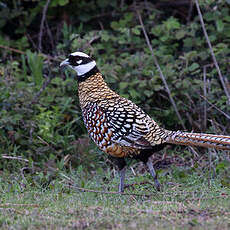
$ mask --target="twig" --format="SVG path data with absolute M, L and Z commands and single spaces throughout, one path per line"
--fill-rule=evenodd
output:
M 39 42 L 38 47 L 38 49 L 41 53 L 42 51 L 42 40 L 43 32 L 44 24 L 46 16 L 46 11 L 47 13 L 48 6 L 50 2 L 50 0 L 47 0 L 45 5 L 43 9 L 42 18 L 40 26 L 40 29 L 38 41 Z
M 24 171 L 29 169 L 29 167 L 22 167 L 24 168 L 20 169 L 20 173 L 24 181 L 26 181 L 28 184 L 28 182 L 24 174 Z
M 48 24 L 47 20 L 46 19 L 45 23 L 47 31 L 47 35 L 49 36 L 52 49 L 54 49 L 55 45 L 54 44 L 54 40 L 52 34 L 52 33 Z
M 142 194 L 130 193 L 126 193 L 114 192 L 102 191 L 90 189 L 79 187 L 72 184 L 74 184 L 74 180 L 71 178 L 62 173 L 59 174 L 64 177 L 68 182 L 68 184 L 66 184 L 60 183 L 63 185 L 67 187 L 72 188 L 76 190 L 78 190 L 82 192 L 88 192 L 104 194 L 108 194 L 121 195 L 138 196 L 143 197 L 147 197 L 156 196 L 156 193 L 150 194 Z M 54 169 L 55 171 L 59 171 L 58 169 Z
M 205 65 L 203 68 L 203 92 L 205 99 L 207 96 L 207 89 L 206 85 L 207 81 L 206 76 L 207 69 Z M 205 100 L 204 105 L 204 119 L 203 124 L 205 131 L 207 127 L 207 104 Z
M 91 47 L 91 44 L 95 41 L 100 38 L 100 35 L 96 35 L 92 37 L 88 42 L 83 45 L 83 50 L 88 49 L 86 48 Z
M 221 110 L 215 105 L 212 103 L 208 101 L 208 99 L 201 95 L 199 96 L 201 97 L 207 101 L 207 103 L 214 107 L 214 108 L 222 114 L 227 118 L 230 119 L 230 115 L 227 114 Z
M 189 23 L 191 18 L 194 6 L 194 2 L 192 1 L 190 1 L 190 4 L 187 18 L 186 19 L 187 23 Z
M 155 55 L 148 36 L 143 23 L 142 18 L 138 10 L 136 11 L 138 16 L 141 27 L 145 37 L 145 39 L 149 49 L 151 52 L 153 59 L 154 62 L 160 74 L 160 76 L 163 82 L 167 92 L 169 96 L 169 98 L 171 102 L 179 120 L 184 130 L 185 128 L 185 126 L 183 121 L 178 111 L 177 107 L 173 98 L 172 97 L 171 92 L 169 88 L 165 78 L 159 64 L 157 59 Z
M 20 50 L 13 48 L 2 45 L 0 45 L 0 49 L 1 48 L 12 51 L 13 52 L 21 54 L 26 55 L 26 53 Z M 38 52 L 38 56 L 42 56 L 44 58 L 48 60 L 57 61 L 55 62 L 59 62 L 62 61 L 57 58 L 55 58 L 51 56 L 45 54 L 39 53 Z
M 0 48 L 6 49 L 20 54 L 24 54 L 26 53 L 22 51 L 17 49 L 5 46 L 1 45 L 0 44 Z
M 33 104 L 37 103 L 38 99 L 39 98 L 41 94 L 45 89 L 51 81 L 52 79 L 52 77 L 46 76 L 46 79 L 43 83 L 42 87 L 40 89 L 35 95 L 32 100 L 30 104 L 30 106 Z
M 26 36 L 32 45 L 35 50 L 37 50 L 37 46 L 33 40 L 29 33 L 25 33 Z M 36 37 L 37 37 L 37 36 L 36 35 Z
M 142 194 L 132 193 L 128 193 L 112 192 L 105 191 L 95 190 L 89 189 L 78 187 L 73 185 L 65 184 L 62 183 L 63 186 L 64 184 L 64 186 L 78 190 L 82 192 L 90 192 L 104 194 L 122 195 L 135 196 L 143 197 L 147 197 L 156 196 L 156 193 L 150 194 Z
M 48 143 L 39 136 L 36 137 L 44 144 L 48 146 L 50 146 Z
M 195 0 L 195 2 L 199 17 L 203 31 L 204 34 L 210 50 L 212 58 L 218 73 L 219 78 L 226 95 L 228 99 L 228 104 L 230 104 L 230 94 L 227 88 L 224 80 L 222 75 L 218 64 L 212 47 L 210 40 L 207 33 L 203 19 L 202 14 L 200 9 L 198 0 Z
M 72 183 L 74 183 L 74 180 L 71 178 L 62 173 L 59 174 L 64 177 L 66 179 Z

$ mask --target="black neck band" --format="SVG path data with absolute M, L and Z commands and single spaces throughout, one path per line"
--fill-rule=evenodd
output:
M 98 69 L 96 65 L 95 67 L 91 69 L 91 70 L 83 75 L 79 76 L 77 76 L 78 83 L 79 82 L 83 82 L 84 81 L 91 76 L 94 75 L 100 71 Z

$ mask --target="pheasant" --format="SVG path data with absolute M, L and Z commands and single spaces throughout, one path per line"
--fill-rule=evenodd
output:
M 60 65 L 61 69 L 68 66 L 75 70 L 77 75 L 79 100 L 84 122 L 90 136 L 99 148 L 110 156 L 118 167 L 120 176 L 119 192 L 124 192 L 124 185 L 126 165 L 125 158 L 131 158 L 141 160 L 148 168 L 153 178 L 156 189 L 160 190 L 160 184 L 157 178 L 157 175 L 151 162 L 150 157 L 153 153 L 162 149 L 168 144 L 173 144 L 193 146 L 199 146 L 226 150 L 230 150 L 230 136 L 217 135 L 198 133 L 192 133 L 180 131 L 173 131 L 167 130 L 161 127 L 149 116 L 140 108 L 130 100 L 121 97 L 109 88 L 102 75 L 98 69 L 94 60 L 86 54 L 82 52 L 75 52 L 70 54 L 66 60 L 62 61 Z

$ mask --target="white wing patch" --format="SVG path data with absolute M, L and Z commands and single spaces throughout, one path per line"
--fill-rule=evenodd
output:
M 138 107 L 130 101 L 119 98 L 117 102 L 114 102 L 113 111 L 110 106 L 107 110 L 105 107 L 106 120 L 109 127 L 113 130 L 113 134 L 111 138 L 111 141 L 116 143 L 122 146 L 133 147 L 141 149 L 149 148 L 152 145 L 143 137 L 149 133 L 150 129 L 148 124 L 151 122 L 151 118 L 147 115 Z

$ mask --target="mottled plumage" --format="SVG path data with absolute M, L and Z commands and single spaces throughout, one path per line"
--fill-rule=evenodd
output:
M 226 136 L 206 134 L 190 133 L 179 131 L 169 131 L 160 127 L 157 123 L 135 104 L 129 100 L 121 97 L 109 88 L 96 66 L 96 62 L 87 55 L 80 52 L 70 54 L 69 58 L 61 63 L 61 67 L 68 65 L 77 72 L 78 78 L 78 91 L 81 109 L 85 125 L 92 139 L 101 150 L 110 155 L 119 168 L 120 172 L 120 180 L 119 191 L 123 192 L 124 188 L 125 168 L 126 164 L 124 158 L 129 157 L 143 161 L 148 167 L 152 176 L 154 177 L 156 188 L 159 189 L 160 185 L 151 162 L 149 161 L 149 157 L 155 152 L 163 148 L 167 143 L 184 145 L 210 147 L 220 149 L 225 149 L 230 150 L 230 137 Z

